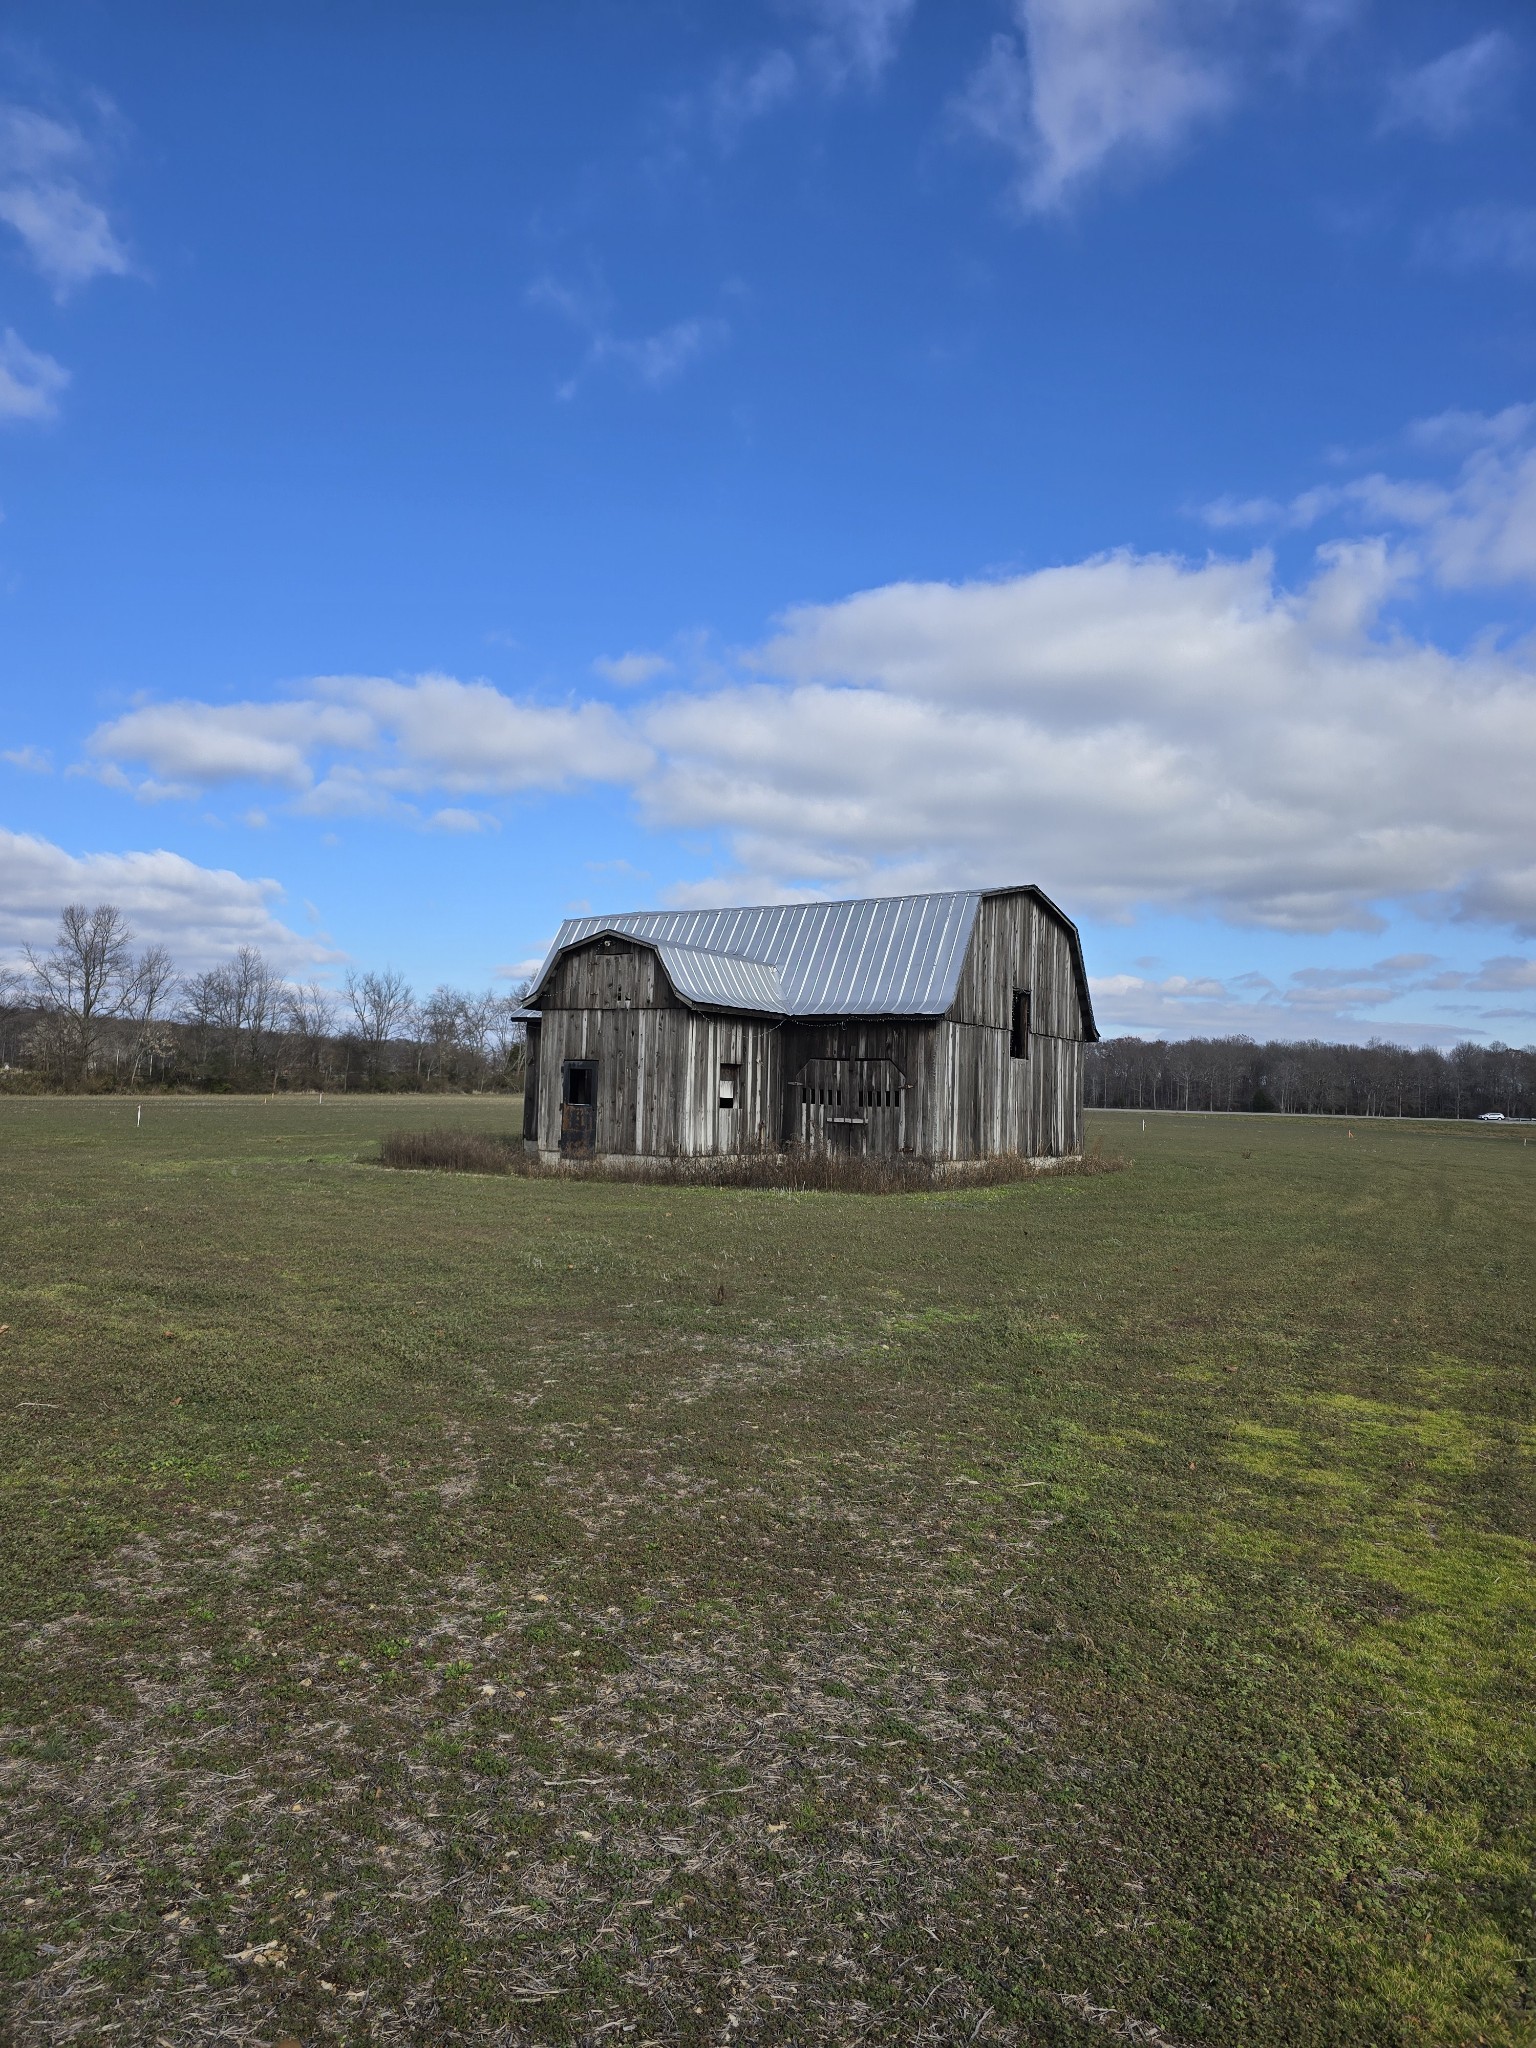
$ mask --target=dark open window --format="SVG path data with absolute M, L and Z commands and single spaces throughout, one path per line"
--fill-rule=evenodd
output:
M 1010 1041 L 1010 1052 L 1012 1057 L 1018 1059 L 1028 1058 L 1031 1023 L 1031 999 L 1029 990 L 1016 990 L 1013 995 Z
M 724 1110 L 733 1110 L 737 1104 L 740 1066 L 733 1064 L 722 1064 L 720 1068 L 718 1099 L 719 1109 Z
M 596 1063 L 571 1061 L 566 1064 L 564 1101 L 572 1105 L 591 1106 L 595 1104 L 596 1077 Z

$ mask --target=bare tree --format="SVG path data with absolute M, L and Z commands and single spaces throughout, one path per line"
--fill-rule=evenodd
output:
M 0 964 L 0 1064 L 9 1067 L 21 1057 L 23 1032 L 22 1021 L 30 1007 L 28 984 L 17 970 Z
M 117 907 L 103 903 L 88 911 L 83 905 L 65 906 L 53 950 L 40 956 L 29 946 L 26 950 L 37 1002 L 54 1023 L 63 1080 L 73 1074 L 84 1081 L 100 1041 L 104 1021 L 122 1012 L 133 975 L 130 928 Z
M 164 1028 L 157 1029 L 155 1022 L 176 982 L 176 972 L 170 954 L 164 946 L 155 945 L 144 948 L 135 962 L 125 987 L 123 1008 L 136 1024 L 130 1082 L 136 1082 L 142 1065 L 147 1059 L 152 1076 L 156 1057 L 168 1054 L 174 1042 Z
M 251 1068 L 260 1066 L 267 1036 L 278 1026 L 283 992 L 281 980 L 258 949 L 247 945 L 240 947 L 226 969 L 231 995 L 232 1027 L 239 1036 L 237 1056 L 242 1050 Z
M 290 984 L 283 993 L 285 1020 L 290 1031 L 307 1042 L 320 1042 L 328 1039 L 334 1034 L 336 1014 L 336 998 L 316 980 L 305 984 Z
M 125 990 L 125 1007 L 135 1018 L 148 1019 L 159 1015 L 176 980 L 176 971 L 170 954 L 164 946 L 155 945 L 144 948 L 134 963 Z
M 415 1027 L 427 1065 L 428 1079 L 446 1078 L 454 1063 L 454 1056 L 461 1042 L 465 998 L 459 990 L 440 984 L 417 1008 Z
M 368 1049 L 370 1068 L 376 1079 L 382 1067 L 383 1049 L 410 1015 L 413 993 L 406 979 L 395 970 L 387 968 L 379 972 L 369 971 L 359 976 L 350 971 L 346 974 L 345 993 L 361 1039 Z
M 314 1071 L 322 1081 L 325 1050 L 334 1033 L 336 1009 L 334 997 L 315 980 L 307 984 L 283 984 L 278 991 L 275 1028 L 277 1043 L 272 1052 L 274 1089 L 287 1063 Z
M 532 985 L 530 981 L 524 980 L 514 985 L 509 995 L 500 993 L 486 999 L 492 1006 L 488 1034 L 492 1054 L 503 1080 L 513 1079 L 523 1070 L 526 1054 L 526 1024 L 514 1014 L 524 1006 L 524 1001 Z

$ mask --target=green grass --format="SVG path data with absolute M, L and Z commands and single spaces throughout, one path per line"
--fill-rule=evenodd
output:
M 384 1129 L 446 1121 L 444 1102 L 150 1102 L 0 1100 L 0 2035 L 18 2042 L 706 2042 L 1533 2043 L 1533 1613 L 1530 1401 L 1536 1315 L 1536 1149 L 1518 1129 L 1148 1116 L 1090 1120 L 1127 1172 L 891 1199 L 388 1173 L 363 1162 Z M 505 1128 L 516 1104 L 450 1105 L 465 1126 Z

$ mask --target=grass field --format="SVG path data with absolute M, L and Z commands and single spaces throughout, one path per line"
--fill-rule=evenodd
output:
M 149 1102 L 0 1100 L 0 1786 L 0 2036 L 14 2043 L 687 2042 L 1456 2044 L 1534 2042 L 1531 1390 L 1536 1348 L 1536 1146 L 1518 1129 L 1155 1116 L 1090 1120 L 1125 1172 L 890 1199 L 392 1174 L 363 1162 L 385 1129 L 416 1121 L 504 1128 L 516 1109 L 499 1102 Z

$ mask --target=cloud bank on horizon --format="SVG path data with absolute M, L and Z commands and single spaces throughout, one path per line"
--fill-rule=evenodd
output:
M 1436 916 L 1504 923 L 1536 935 L 1536 865 L 1530 827 L 1536 772 L 1536 673 L 1526 652 L 1484 645 L 1453 655 L 1384 623 L 1384 607 L 1421 571 L 1417 556 L 1381 538 L 1326 543 L 1300 589 L 1279 587 L 1268 555 L 1196 563 L 1124 553 L 986 583 L 893 585 L 787 613 L 768 640 L 739 654 L 732 680 L 664 690 L 632 708 L 597 699 L 550 706 L 449 677 L 317 679 L 304 693 L 268 702 L 145 704 L 97 727 L 87 742 L 92 771 L 153 801 L 221 788 L 268 791 L 310 816 L 375 814 L 431 826 L 439 798 L 484 799 L 589 780 L 625 788 L 655 827 L 725 832 L 736 864 L 689 885 L 695 899 L 967 885 L 1046 870 L 1072 902 L 1123 919 L 1150 905 L 1309 932 L 1377 929 L 1383 902 L 1415 903 Z M 1476 547 L 1503 570 L 1516 543 L 1482 520 Z M 1433 556 L 1464 573 L 1467 542 Z M 1465 520 L 1452 494 L 1446 522 Z

